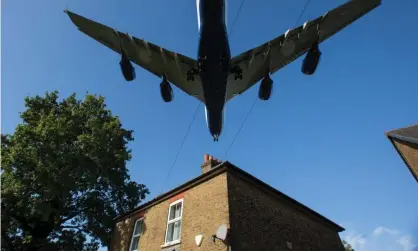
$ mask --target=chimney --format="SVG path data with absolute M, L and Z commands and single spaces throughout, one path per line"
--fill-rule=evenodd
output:
M 208 154 L 205 154 L 204 157 L 204 162 L 201 167 L 202 169 L 202 174 L 203 174 L 209 171 L 221 163 L 221 161 Z

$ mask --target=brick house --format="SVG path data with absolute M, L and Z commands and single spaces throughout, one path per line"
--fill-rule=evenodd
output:
M 406 165 L 418 183 L 418 125 L 413 125 L 413 126 L 397 129 L 386 133 L 386 135 L 399 154 Z
M 195 250 L 208 251 L 219 250 L 250 251 L 258 250 L 275 251 L 273 250 L 333 251 L 344 250 L 341 240 L 338 234 L 343 228 L 304 205 L 289 197 L 230 163 L 219 161 L 208 155 L 205 156 L 201 175 L 168 192 L 163 194 L 131 211 L 114 219 L 116 223 L 113 232 L 111 250 L 116 251 L 140 250 L 145 251 L 178 251 Z M 220 224 L 226 224 L 228 228 L 228 234 L 225 241 L 212 238 Z M 198 247 L 194 239 L 198 234 L 204 237 Z

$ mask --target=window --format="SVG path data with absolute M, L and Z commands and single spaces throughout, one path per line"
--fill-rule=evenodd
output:
M 183 199 L 182 199 L 170 204 L 167 225 L 165 243 L 167 244 L 174 243 L 180 241 L 181 227 L 182 214 L 183 204 Z
M 136 220 L 133 233 L 132 236 L 130 248 L 129 250 L 131 251 L 135 251 L 139 250 L 138 245 L 139 240 L 142 233 L 143 225 L 143 218 Z

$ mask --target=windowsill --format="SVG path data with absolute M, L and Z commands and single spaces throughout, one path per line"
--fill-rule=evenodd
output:
M 181 243 L 181 240 L 177 240 L 175 241 L 169 242 L 162 245 L 161 244 L 161 248 L 164 248 L 176 245 Z

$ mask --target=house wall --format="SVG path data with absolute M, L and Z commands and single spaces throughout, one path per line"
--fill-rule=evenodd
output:
M 229 214 L 227 188 L 227 177 L 225 172 L 186 191 L 183 193 L 156 205 L 143 212 L 144 220 L 144 230 L 139 242 L 139 246 L 140 250 L 152 251 L 157 250 L 171 250 L 176 247 L 176 251 L 196 250 L 195 236 L 200 234 L 204 235 L 202 243 L 198 250 L 204 251 L 215 250 L 221 250 L 225 251 L 225 246 L 217 242 L 213 242 L 211 237 L 216 231 L 219 225 L 224 223 L 229 226 Z M 164 243 L 168 212 L 170 203 L 182 196 L 184 200 L 182 217 L 181 240 L 181 244 L 168 248 L 161 247 Z M 143 215 L 139 214 L 117 223 L 113 236 L 112 243 L 112 251 L 127 251 L 129 247 L 135 219 Z
M 231 172 L 228 176 L 228 182 L 231 232 L 230 241 L 232 250 L 236 250 L 243 251 L 248 250 L 271 251 L 275 250 L 310 251 L 344 251 L 343 247 L 337 231 L 315 219 L 307 213 L 303 213 L 295 209 L 295 206 L 287 202 L 285 198 L 279 200 L 277 195 L 271 193 L 260 187 L 255 186 L 253 183 L 237 173 Z
M 409 167 L 408 167 L 415 178 L 418 182 L 418 146 L 410 143 L 394 139 L 393 141 L 395 145 L 396 146 L 406 162 L 408 163 Z

